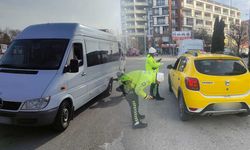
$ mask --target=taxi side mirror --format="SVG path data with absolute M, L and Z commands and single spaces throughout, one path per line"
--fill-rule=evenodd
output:
M 173 66 L 171 65 L 169 65 L 168 64 L 167 69 L 173 69 Z

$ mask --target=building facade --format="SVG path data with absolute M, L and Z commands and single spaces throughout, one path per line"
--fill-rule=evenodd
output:
M 171 42 L 171 36 L 173 31 L 192 31 L 201 29 L 205 29 L 209 34 L 213 34 L 213 29 L 215 18 L 223 19 L 225 23 L 225 33 L 228 33 L 230 28 L 230 24 L 241 24 L 240 14 L 240 10 L 236 8 L 225 5 L 212 0 L 121 0 L 122 24 L 122 30 L 124 35 L 140 37 L 147 35 L 147 37 L 162 38 L 164 41 Z
M 225 23 L 225 33 L 229 32 L 230 24 L 240 24 L 241 21 L 240 16 L 240 10 L 236 8 L 225 5 L 211 0 L 184 0 L 183 3 L 182 13 L 183 15 L 183 30 L 197 30 L 201 28 L 207 29 L 208 33 L 213 33 L 213 27 L 215 20 L 218 16 L 221 20 L 222 18 Z

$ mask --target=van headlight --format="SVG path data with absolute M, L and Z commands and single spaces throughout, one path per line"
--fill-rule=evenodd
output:
M 45 108 L 48 104 L 50 100 L 50 97 L 45 97 L 47 98 L 41 98 L 29 100 L 25 101 L 21 109 L 24 110 L 39 110 Z

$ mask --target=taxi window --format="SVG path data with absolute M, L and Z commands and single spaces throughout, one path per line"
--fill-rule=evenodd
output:
M 176 70 L 178 65 L 180 61 L 180 57 L 179 60 L 178 58 L 174 65 L 173 69 Z
M 183 57 L 184 58 L 181 58 L 178 68 L 178 71 L 183 72 L 186 66 L 187 62 L 187 58 Z
M 195 62 L 195 66 L 197 71 L 203 74 L 212 75 L 222 76 L 235 75 L 239 75 L 243 74 L 247 72 L 247 70 L 244 65 L 240 60 L 231 60 L 215 59 L 211 59 L 209 60 L 196 60 Z

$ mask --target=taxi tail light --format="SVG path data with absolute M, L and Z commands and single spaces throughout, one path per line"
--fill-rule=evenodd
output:
M 193 78 L 187 77 L 185 79 L 186 88 L 190 90 L 199 91 L 200 90 L 199 81 L 197 78 Z

